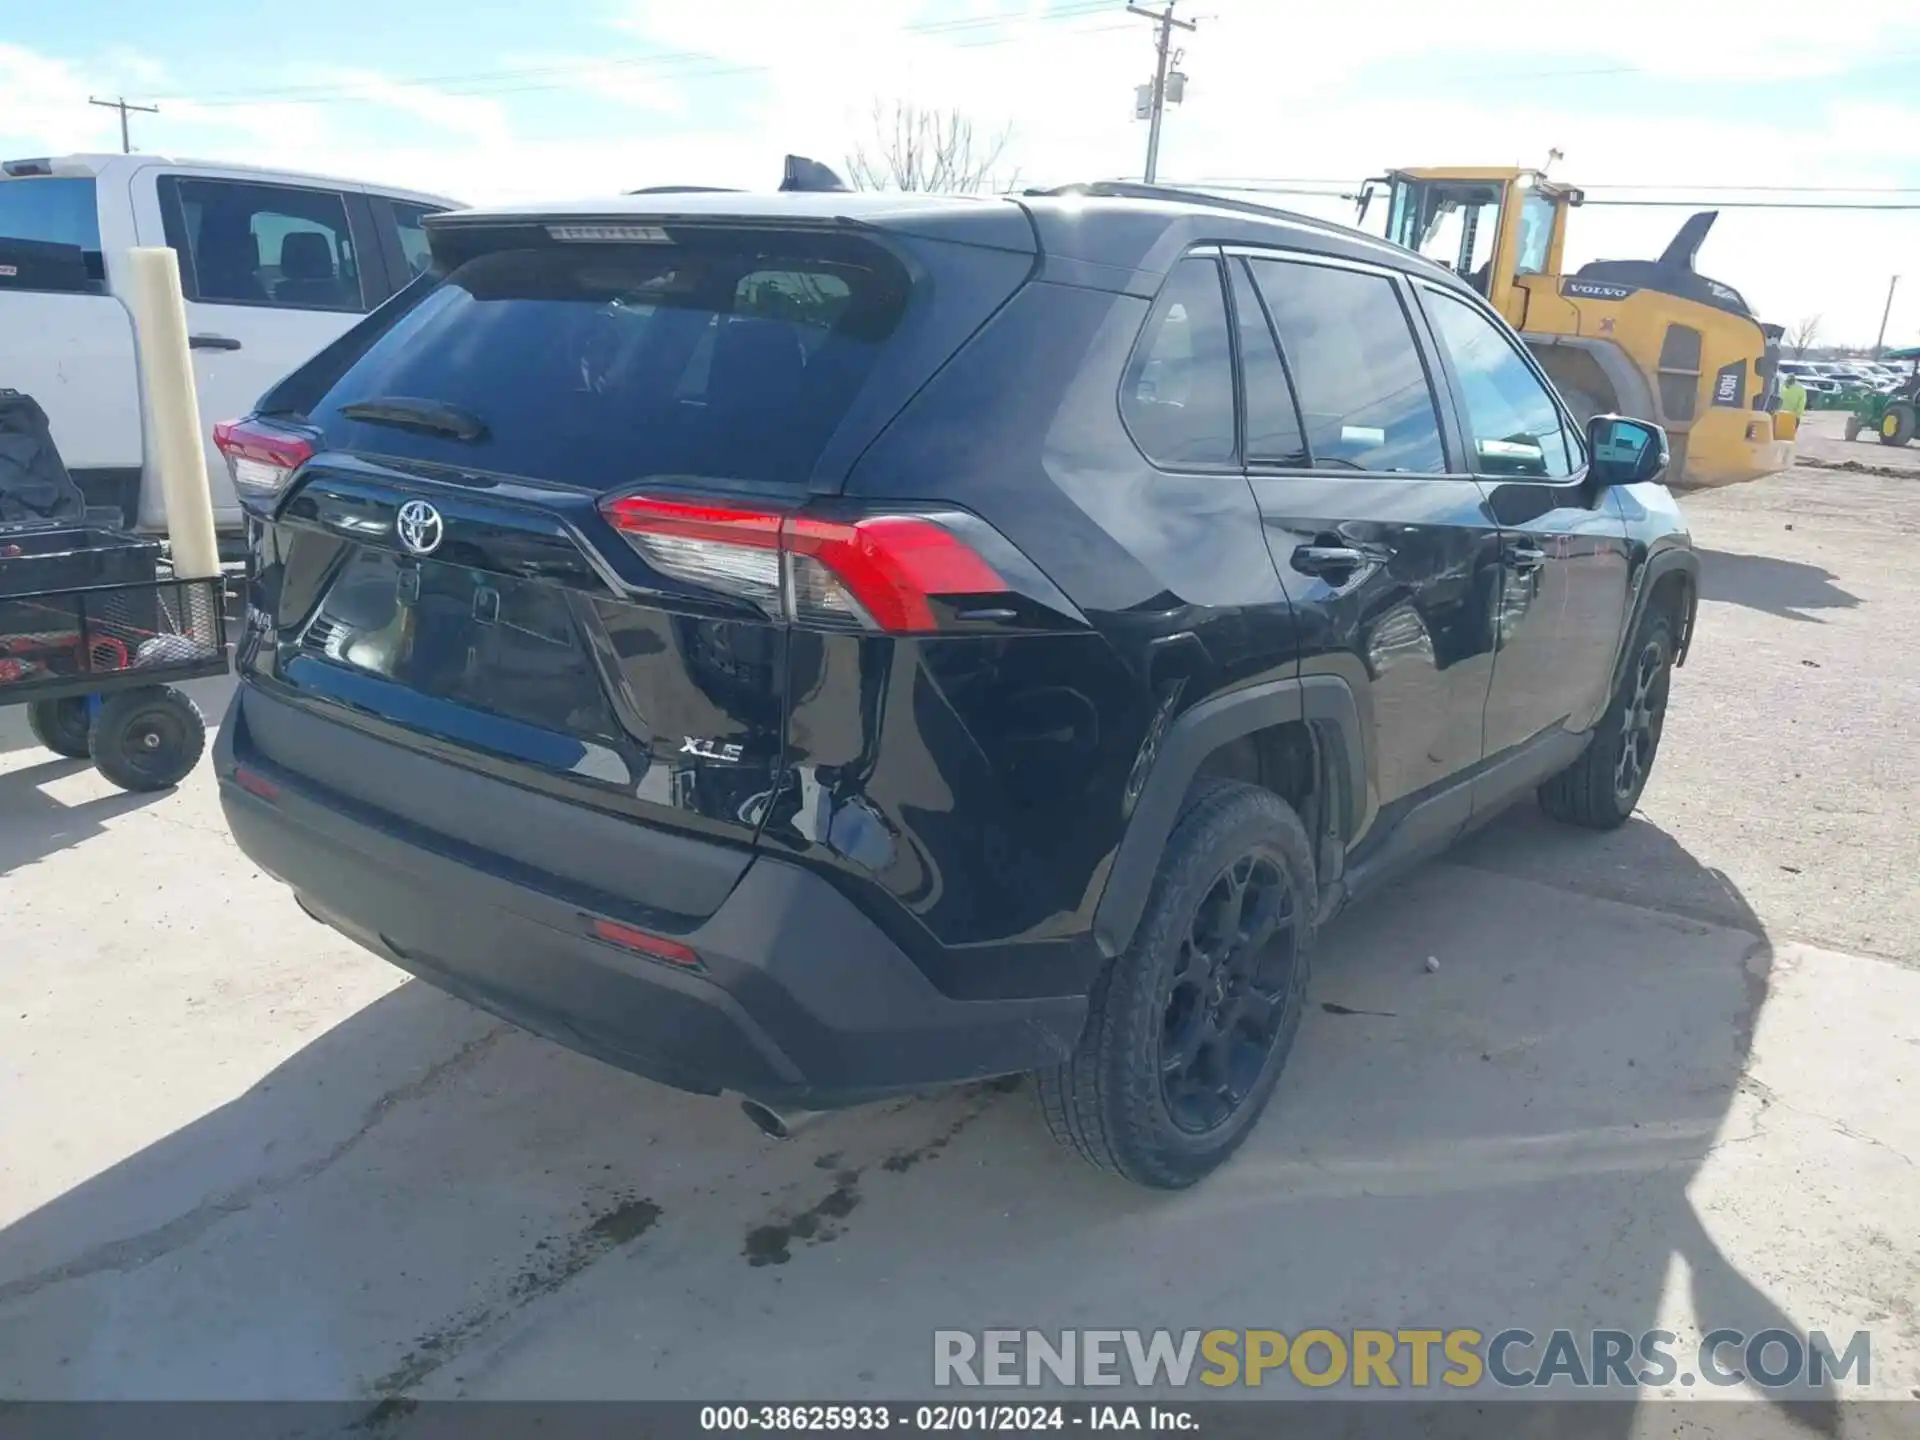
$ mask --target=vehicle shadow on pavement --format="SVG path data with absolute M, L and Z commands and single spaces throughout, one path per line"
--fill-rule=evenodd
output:
M 0 774 L 0 877 L 100 834 L 105 821 L 148 805 L 161 798 L 161 794 L 114 790 L 73 804 L 64 804 L 42 789 L 46 784 L 88 771 L 89 761 L 57 758 Z
M 1549 842 L 1519 811 L 1334 924 L 1324 939 L 1309 1012 L 1278 1097 L 1240 1156 L 1193 1191 L 1157 1195 L 1088 1169 L 1051 1145 L 1026 1094 L 993 1084 L 831 1116 L 783 1145 L 756 1134 L 726 1101 L 677 1095 L 535 1039 L 412 982 L 329 1028 L 239 1095 L 0 1230 L 0 1396 L 644 1398 L 901 1397 L 931 1393 L 934 1329 L 1191 1328 L 1502 1328 L 1645 1331 L 1691 1309 L 1703 1328 L 1806 1331 L 1745 1274 L 1688 1195 L 1712 1155 L 1744 1141 L 1743 1074 L 1773 957 L 1761 925 L 1737 890 L 1652 824 Z M 1596 897 L 1627 854 L 1663 870 L 1658 911 Z M 1841 1416 L 1829 1387 L 1792 1391 L 1801 1430 L 1838 1435 Z M 1633 1411 L 1588 1413 L 1579 1435 L 1632 1435 Z M 1264 1390 L 1204 1394 L 1322 1397 L 1281 1375 Z
M 1772 557 L 1703 549 L 1698 552 L 1701 564 L 1701 599 L 1735 604 L 1784 618 L 1822 623 L 1819 616 L 1803 613 L 1815 610 L 1858 607 L 1861 599 L 1836 585 L 1834 573 L 1815 565 Z

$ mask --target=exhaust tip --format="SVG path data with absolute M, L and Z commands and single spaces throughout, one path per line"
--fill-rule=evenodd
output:
M 744 1099 L 741 1103 L 742 1112 L 764 1134 L 777 1140 L 788 1140 L 822 1117 L 823 1112 L 811 1111 L 780 1112 L 756 1100 Z

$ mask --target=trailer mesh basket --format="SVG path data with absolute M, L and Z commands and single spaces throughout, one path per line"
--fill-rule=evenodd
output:
M 102 688 L 211 673 L 225 668 L 226 634 L 223 581 L 217 579 L 164 580 L 0 597 L 0 703 L 23 698 L 26 690 L 85 688 L 79 682 L 99 681 Z

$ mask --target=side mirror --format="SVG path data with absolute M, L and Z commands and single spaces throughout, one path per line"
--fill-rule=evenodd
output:
M 1622 485 L 1657 481 L 1663 477 L 1669 465 L 1669 450 L 1666 434 L 1660 426 L 1616 415 L 1599 415 L 1588 421 L 1587 431 L 1591 460 L 1589 475 L 1597 483 L 1603 485 Z

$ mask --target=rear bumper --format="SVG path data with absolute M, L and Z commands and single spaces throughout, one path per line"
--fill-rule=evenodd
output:
M 1069 1054 L 1084 1022 L 1085 998 L 956 1001 L 940 993 L 909 958 L 843 894 L 815 873 L 771 858 L 754 859 L 713 914 L 674 938 L 700 954 L 699 970 L 645 957 L 592 937 L 593 919 L 632 920 L 617 895 L 595 910 L 545 889 L 523 870 L 496 874 L 367 807 L 318 786 L 251 750 L 246 709 L 285 703 L 243 683 L 215 744 L 215 766 L 229 828 L 247 857 L 292 888 L 308 913 L 422 979 L 543 1036 L 649 1078 L 695 1092 L 735 1091 L 778 1107 L 833 1108 L 949 1082 L 1018 1072 L 1057 1063 Z M 474 774 L 462 803 L 473 806 L 476 834 L 492 830 L 530 797 L 513 786 Z M 241 763 L 277 791 L 270 800 L 235 784 Z

